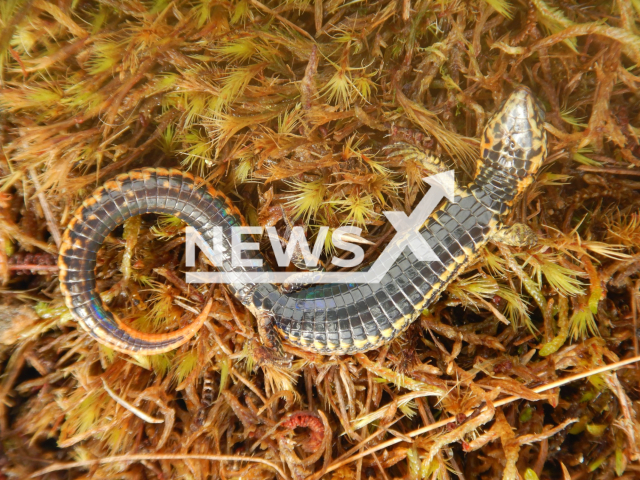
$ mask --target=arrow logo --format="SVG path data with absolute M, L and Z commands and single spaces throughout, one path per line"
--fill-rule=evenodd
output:
M 408 245 L 418 260 L 425 262 L 438 260 L 438 258 L 426 241 L 419 232 L 419 230 L 444 196 L 453 203 L 455 199 L 454 195 L 455 183 L 453 171 L 448 171 L 429 177 L 424 177 L 424 181 L 432 187 L 408 218 L 404 212 L 383 212 L 397 232 L 393 239 L 387 246 L 370 271 L 384 275 L 388 271 L 382 265 L 391 265 Z

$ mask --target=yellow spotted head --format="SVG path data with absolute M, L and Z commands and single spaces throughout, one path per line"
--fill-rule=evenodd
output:
M 546 158 L 547 150 L 547 139 L 544 127 L 544 110 L 529 88 L 521 86 L 514 91 L 490 120 L 484 129 L 481 141 L 481 157 L 477 163 L 475 185 L 491 198 L 492 202 L 502 202 L 505 211 L 512 205 L 514 201 L 532 182 L 535 175 Z

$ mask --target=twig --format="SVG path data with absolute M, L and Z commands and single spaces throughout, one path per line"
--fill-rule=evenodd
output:
M 185 298 L 183 297 L 178 297 L 174 299 L 173 303 L 188 311 L 197 315 L 200 313 L 198 310 L 191 306 L 181 301 L 180 298 Z
M 587 377 L 608 371 L 614 370 L 640 361 L 640 356 L 635 356 L 628 359 L 570 376 L 532 389 L 535 393 L 541 393 L 564 385 Z M 370 448 L 367 450 L 329 466 L 324 473 L 328 473 L 354 461 L 385 448 L 394 445 L 403 441 L 403 438 L 394 438 Z M 417 436 L 445 426 L 449 423 L 456 421 L 456 417 L 452 416 L 406 434 L 409 437 L 413 438 Z M 511 396 L 497 401 L 492 405 L 496 408 L 521 399 L 519 396 Z M 464 414 L 468 417 L 476 412 L 474 410 L 470 410 Z M 310 480 L 316 480 L 319 478 L 316 474 L 308 478 Z M 480 413 L 485 411 L 488 407 L 483 407 Z
M 149 423 L 162 423 L 165 421 L 162 419 L 156 418 L 149 415 L 134 406 L 118 396 L 109 388 L 105 380 L 102 378 L 103 385 L 105 390 L 113 400 L 123 407 L 128 410 L 139 418 Z
M 20 66 L 23 74 L 24 80 L 28 76 L 26 71 L 25 66 L 18 53 L 10 46 L 8 46 L 8 49 L 11 55 L 16 61 Z
M 380 471 L 384 480 L 388 480 L 388 478 L 383 467 L 380 462 L 376 454 L 374 453 L 372 453 L 374 460 Z
M 152 270 L 159 275 L 163 276 L 182 292 L 193 300 L 199 302 L 204 302 L 204 296 L 192 285 L 187 283 L 183 280 L 177 277 L 175 273 L 171 270 L 163 267 L 159 267 Z
M 9 270 L 15 271 L 16 270 L 30 270 L 39 271 L 37 270 L 46 271 L 56 271 L 60 268 L 56 265 L 49 265 L 27 264 L 10 264 L 8 266 Z
M 617 175 L 625 175 L 640 176 L 640 169 L 633 169 L 611 168 L 606 168 L 586 165 L 582 165 L 576 169 L 583 171 L 599 173 L 603 173 Z
M 640 280 L 635 282 L 634 287 L 630 292 L 630 300 L 632 309 L 633 325 L 633 334 L 632 336 L 635 355 L 639 357 L 640 353 L 638 339 L 638 302 L 637 293 L 640 288 Z
M 487 308 L 491 311 L 498 320 L 506 325 L 511 325 L 511 322 L 500 312 L 490 303 L 477 294 L 473 294 L 474 299 L 478 301 Z
M 259 397 L 263 404 L 266 404 L 268 401 L 256 386 L 250 381 L 245 378 L 236 368 L 232 366 L 231 369 L 232 374 L 234 375 L 244 384 Z
M 238 315 L 234 305 L 225 287 L 221 289 L 224 295 L 231 313 L 234 320 L 242 332 L 238 332 L 246 335 L 247 330 L 245 326 L 241 321 Z
M 261 463 L 272 468 L 280 474 L 284 479 L 288 480 L 288 477 L 280 467 L 270 461 L 257 457 L 247 457 L 228 455 L 185 454 L 137 454 L 133 455 L 123 455 L 73 462 L 66 462 L 56 463 L 32 474 L 27 478 L 32 478 L 56 471 L 67 470 L 73 468 L 77 468 L 102 464 L 124 462 L 152 460 L 198 460 L 221 461 L 237 461 Z
M 323 14 L 323 0 L 315 0 L 314 7 L 314 16 L 316 32 L 320 32 L 322 30 Z
M 40 202 L 50 233 L 59 251 L 61 242 L 61 235 L 56 221 L 49 207 L 48 203 L 44 194 L 41 190 L 41 186 L 37 178 L 37 174 L 32 166 L 29 170 L 30 177 L 36 189 L 36 194 Z
M 381 366 L 377 363 L 372 362 L 364 353 L 357 353 L 353 356 L 365 369 L 370 371 L 374 374 L 385 379 L 387 381 L 404 388 L 410 390 L 427 394 L 431 396 L 436 396 L 441 397 L 447 393 L 442 388 L 427 384 L 423 382 L 415 380 L 411 377 L 400 374 Z

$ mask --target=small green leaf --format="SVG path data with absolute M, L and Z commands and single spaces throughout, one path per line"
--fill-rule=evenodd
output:
M 580 403 L 584 403 L 589 402 L 595 398 L 596 396 L 595 392 L 591 391 L 584 393 L 580 400 Z
M 218 366 L 220 367 L 220 373 L 221 377 L 220 380 L 220 384 L 219 395 L 227 386 L 229 376 L 230 366 L 230 362 L 228 358 L 225 358 L 218 362 Z
M 606 384 L 604 379 L 603 379 L 601 375 L 595 374 L 597 375 L 591 375 L 589 378 L 588 376 L 588 380 L 598 391 L 602 391 L 606 388 Z
M 104 345 L 99 345 L 100 349 L 103 353 L 106 360 L 107 364 L 112 364 L 115 357 L 116 352 L 112 349 Z
M 591 435 L 596 436 L 601 436 L 607 428 L 608 427 L 607 425 L 593 424 L 586 424 L 586 429 Z
M 579 152 L 587 150 L 585 149 L 573 153 L 572 158 L 579 163 L 586 165 L 593 166 L 602 166 L 602 162 L 597 161 L 590 158 Z M 590 154 L 590 151 L 586 152 Z
M 600 457 L 590 464 L 589 463 L 588 469 L 591 473 L 592 472 L 599 468 L 606 459 L 607 458 L 603 456 L 601 457 Z
M 524 475 L 524 480 L 539 480 L 539 478 L 535 471 L 530 468 L 527 468 Z
M 5 255 L 10 256 L 14 254 L 16 250 L 14 245 L 10 240 L 6 239 L 5 238 L 4 245 Z
M 586 423 L 582 421 L 579 422 L 574 424 L 569 431 L 570 434 L 575 435 L 582 433 L 585 429 L 586 425 Z
M 617 448 L 615 452 L 615 471 L 617 476 L 622 476 L 626 469 L 627 461 L 626 457 L 621 449 Z
M 525 423 L 529 421 L 532 418 L 533 410 L 531 407 L 526 407 L 521 413 L 519 418 L 521 423 Z

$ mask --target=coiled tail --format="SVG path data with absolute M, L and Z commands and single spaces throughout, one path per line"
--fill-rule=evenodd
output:
M 205 321 L 211 307 L 210 300 L 196 320 L 184 328 L 165 334 L 145 334 L 132 329 L 120 321 L 104 307 L 96 289 L 95 272 L 97 252 L 108 234 L 130 217 L 146 213 L 168 214 L 176 216 L 201 233 L 205 241 L 210 242 L 213 235 L 213 227 L 222 226 L 224 234 L 224 258 L 222 269 L 230 271 L 234 268 L 230 259 L 231 247 L 229 243 L 231 227 L 246 224 L 241 215 L 224 195 L 189 174 L 173 169 L 141 169 L 118 176 L 95 191 L 76 212 L 63 236 L 58 262 L 60 284 L 67 306 L 78 321 L 95 339 L 113 349 L 126 353 L 156 354 L 172 350 L 188 341 L 199 329 Z M 243 252 L 243 258 L 261 258 L 260 252 Z M 238 294 L 247 286 L 234 284 L 234 293 Z M 250 271 L 261 271 L 258 267 Z

